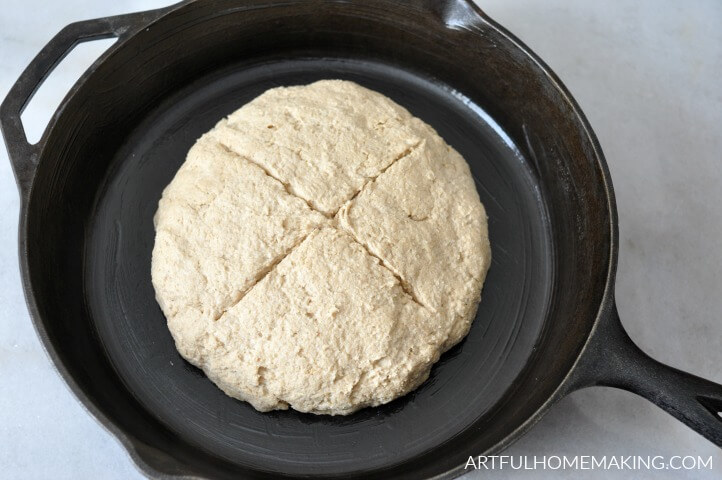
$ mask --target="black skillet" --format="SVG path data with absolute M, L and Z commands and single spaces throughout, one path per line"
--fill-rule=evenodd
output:
M 646 397 L 718 445 L 722 445 L 722 386 L 652 361 L 632 343 L 619 322 L 613 298 L 617 246 L 617 218 L 609 173 L 600 148 L 578 105 L 549 68 L 524 45 L 467 1 L 202 0 L 185 2 L 160 10 L 80 22 L 67 26 L 39 53 L 11 90 L 0 109 L 2 128 L 21 192 L 20 259 L 27 300 L 37 331 L 60 373 L 87 408 L 122 441 L 140 467 L 149 475 L 166 478 L 187 475 L 212 478 L 263 477 L 272 472 L 295 476 L 362 477 L 451 477 L 461 474 L 468 456 L 501 451 L 538 421 L 542 414 L 569 391 L 592 385 L 616 386 Z M 170 181 L 193 141 L 219 119 L 271 86 L 307 83 L 322 78 L 348 78 L 389 96 L 432 125 L 468 160 L 489 215 L 493 262 L 478 315 L 467 339 L 443 357 L 426 383 L 415 392 L 390 404 L 344 417 L 315 416 L 289 411 L 262 414 L 228 397 L 177 355 L 149 281 L 153 237 L 152 219 L 162 188 Z M 83 76 L 66 97 L 37 145 L 27 143 L 19 116 L 35 89 L 77 42 L 116 36 L 119 40 Z

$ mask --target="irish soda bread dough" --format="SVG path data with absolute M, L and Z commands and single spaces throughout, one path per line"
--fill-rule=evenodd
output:
M 326 80 L 303 86 L 271 89 L 221 121 L 192 147 L 184 164 L 163 193 L 155 218 L 156 236 L 152 260 L 152 281 L 180 355 L 199 367 L 228 395 L 248 402 L 261 411 L 289 408 L 320 414 L 348 414 L 363 407 L 383 404 L 411 391 L 427 378 L 431 367 L 443 352 L 466 336 L 474 316 L 490 260 L 486 217 L 466 161 L 431 128 L 385 96 L 346 81 Z

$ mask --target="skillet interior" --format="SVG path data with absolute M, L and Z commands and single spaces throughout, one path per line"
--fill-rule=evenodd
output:
M 530 172 L 512 146 L 504 143 L 491 124 L 444 88 L 397 69 L 368 62 L 325 60 L 290 60 L 220 73 L 178 92 L 139 126 L 120 150 L 100 197 L 86 242 L 85 286 L 90 312 L 112 363 L 141 403 L 175 431 L 228 458 L 261 467 L 273 461 L 281 470 L 302 472 L 384 466 L 391 451 L 397 460 L 414 457 L 453 437 L 499 401 L 526 362 L 540 329 L 549 295 L 551 270 L 548 235 Z M 260 415 L 249 406 L 230 399 L 178 355 L 155 299 L 149 275 L 153 235 L 152 219 L 162 189 L 170 181 L 194 141 L 218 120 L 272 85 L 307 83 L 317 78 L 350 78 L 391 96 L 434 124 L 445 138 L 469 160 L 489 216 L 494 261 L 474 328 L 464 345 L 446 354 L 428 382 L 415 393 L 381 408 L 368 409 L 346 418 L 316 417 L 289 411 Z
M 294 474 L 437 474 L 465 462 L 466 456 L 501 447 L 541 407 L 567 373 L 594 319 L 606 280 L 610 251 L 610 221 L 602 171 L 592 141 L 572 106 L 533 60 L 463 3 L 437 8 L 377 1 L 358 5 L 320 2 L 259 4 L 208 1 L 186 4 L 116 49 L 68 102 L 49 135 L 28 206 L 26 226 L 29 280 L 50 346 L 76 384 L 101 413 L 133 439 L 137 452 L 159 472 L 220 476 L 278 471 Z M 271 86 L 307 83 L 320 78 L 348 78 L 385 93 L 434 126 L 469 162 L 488 214 L 494 259 L 476 321 L 467 340 L 446 354 L 421 389 L 386 406 L 340 418 L 311 416 L 288 411 L 261 415 L 245 404 L 228 398 L 177 354 L 153 295 L 149 272 L 153 239 L 152 216 L 163 188 L 171 179 L 193 141 L 220 118 Z

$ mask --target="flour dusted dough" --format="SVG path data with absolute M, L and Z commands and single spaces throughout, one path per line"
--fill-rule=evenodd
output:
M 158 300 L 181 355 L 200 368 L 228 395 L 247 401 L 260 411 L 289 408 L 319 414 L 349 414 L 361 408 L 386 403 L 420 386 L 441 354 L 468 334 L 490 261 L 486 216 L 466 162 L 433 129 L 384 96 L 347 81 L 327 80 L 304 86 L 271 89 L 220 122 L 194 145 L 181 169 L 163 193 L 155 218 L 156 235 L 152 261 L 152 278 Z
M 385 173 L 367 185 L 354 201 L 345 205 L 338 213 L 339 225 L 349 232 L 373 254 L 378 257 L 405 282 L 407 288 L 421 304 L 440 314 L 451 327 L 448 337 L 444 341 L 442 349 L 446 350 L 457 343 L 467 334 L 478 304 L 480 291 L 488 269 L 491 256 L 488 238 L 485 212 L 480 202 L 466 161 L 428 126 L 417 119 L 419 131 L 425 131 L 423 142 L 408 155 L 391 165 Z
M 384 96 L 349 82 L 322 81 L 306 86 L 271 89 L 222 121 L 209 134 L 233 151 L 261 166 L 271 175 L 285 183 L 294 194 L 306 200 L 316 209 L 330 216 L 363 187 L 368 180 L 375 177 L 397 159 L 420 142 L 419 132 L 410 124 L 413 117 L 407 111 Z

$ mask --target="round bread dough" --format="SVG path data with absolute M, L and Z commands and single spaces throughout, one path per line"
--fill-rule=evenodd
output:
M 386 403 L 420 386 L 441 354 L 468 334 L 491 258 L 486 217 L 466 161 L 429 126 L 386 97 L 348 81 L 326 80 L 303 86 L 270 89 L 220 122 L 193 145 L 184 164 L 164 191 L 154 220 L 156 235 L 152 258 L 152 279 L 158 301 L 181 355 L 199 368 L 228 395 L 248 402 L 261 411 L 289 408 L 319 414 L 349 414 L 361 408 Z

